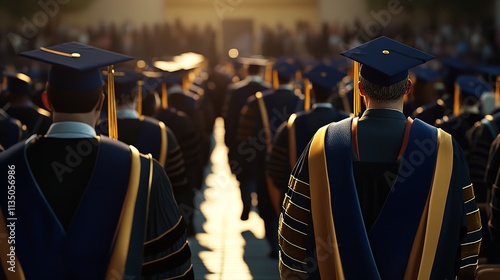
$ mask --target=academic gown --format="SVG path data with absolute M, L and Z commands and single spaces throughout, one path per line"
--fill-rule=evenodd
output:
M 275 134 L 271 151 L 266 160 L 266 168 L 268 173 L 276 186 L 280 188 L 285 192 L 291 170 L 300 155 L 318 129 L 323 126 L 332 122 L 336 122 L 350 116 L 343 111 L 339 111 L 326 102 L 325 104 L 317 104 L 313 105 L 312 109 L 305 112 L 298 112 L 286 122 L 282 123 Z M 290 152 L 290 128 L 293 127 L 295 142 L 295 159 L 292 164 Z
M 18 142 L 22 139 L 25 138 L 27 133 L 25 127 L 24 129 L 20 121 L 9 116 L 0 108 L 0 145 L 5 149 L 9 148 Z
M 435 217 L 423 215 L 428 207 L 426 203 L 435 167 L 437 149 L 435 139 L 438 134 L 436 129 L 416 119 L 407 131 L 407 121 L 401 111 L 384 109 L 369 109 L 359 119 L 357 130 L 353 130 L 350 118 L 322 128 L 315 137 L 323 131 L 325 139 L 313 140 L 306 148 L 292 171 L 279 225 L 280 260 L 279 264 L 281 279 L 321 279 L 321 275 L 331 272 L 349 279 L 403 279 L 405 274 L 412 275 L 418 272 L 419 254 L 424 239 L 439 236 L 433 253 L 427 253 L 421 262 L 430 279 L 453 279 L 459 271 L 469 277 L 473 276 L 476 268 L 481 236 L 479 215 L 468 173 L 467 165 L 458 144 L 449 137 L 449 152 L 453 152 L 451 173 L 444 211 L 440 222 L 431 222 L 433 226 L 441 224 L 439 233 L 418 225 L 422 222 Z M 324 141 L 324 160 L 320 162 L 327 173 L 320 171 L 315 164 L 311 170 L 311 155 L 318 163 L 317 141 Z M 327 185 L 317 183 L 319 177 L 326 178 Z M 323 187 L 329 189 L 330 196 L 324 194 Z M 403 141 L 408 130 L 408 141 Z M 317 215 L 323 215 L 319 222 Z M 323 237 L 325 231 L 331 233 Z M 443 157 L 445 161 L 452 157 Z
M 146 154 L 151 153 L 154 159 L 159 160 L 164 159 L 160 162 L 164 167 L 164 169 L 171 183 L 175 198 L 181 208 L 190 209 L 192 203 L 187 202 L 190 192 L 185 171 L 185 164 L 181 149 L 175 136 L 169 128 L 163 125 L 164 132 L 162 132 L 159 121 L 155 119 L 145 116 L 138 116 L 135 110 L 117 110 L 118 139 L 126 144 L 135 146 L 141 153 Z M 107 121 L 103 120 L 95 129 L 99 134 L 108 135 L 107 128 Z
M 237 173 L 239 168 L 238 155 L 237 149 L 236 134 L 238 129 L 239 117 L 242 109 L 245 105 L 248 98 L 257 92 L 266 90 L 271 88 L 271 85 L 263 81 L 262 78 L 250 76 L 243 80 L 230 85 L 226 97 L 222 113 L 222 116 L 224 120 L 225 132 L 225 143 L 229 149 L 228 154 L 231 168 L 233 173 Z
M 27 129 L 29 135 L 36 134 L 45 134 L 50 126 L 52 122 L 50 112 L 47 111 L 34 105 L 29 107 L 25 106 L 11 106 L 9 102 L 4 108 L 7 114 L 12 117 L 19 120 L 22 124 L 26 125 Z
M 0 165 L 6 175 L 9 168 L 15 170 L 16 181 L 15 211 L 8 208 L 7 195 L 0 200 L 3 218 L 16 217 L 16 262 L 18 270 L 22 266 L 26 278 L 59 279 L 104 279 L 105 275 L 122 278 L 132 277 L 148 279 L 179 276 L 183 279 L 194 279 L 190 259 L 190 250 L 184 235 L 185 225 L 173 197 L 170 183 L 161 166 L 150 158 L 140 155 L 138 151 L 118 141 L 112 141 L 105 137 L 96 138 L 93 128 L 82 123 L 67 122 L 53 124 L 45 137 L 39 136 L 17 144 L 0 155 Z M 114 266 L 115 248 L 128 248 L 120 253 L 125 255 L 123 266 Z M 137 174 L 131 177 L 131 170 L 136 170 Z

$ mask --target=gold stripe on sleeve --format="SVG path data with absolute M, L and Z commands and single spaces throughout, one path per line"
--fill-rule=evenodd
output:
M 430 279 L 432 269 L 440 235 L 442 224 L 450 182 L 453 166 L 453 147 L 451 135 L 438 128 L 438 146 L 436 167 L 434 173 L 435 174 L 439 174 L 439 176 L 434 176 L 431 188 L 428 212 L 427 228 L 424 243 L 421 264 L 419 270 L 418 279 Z
M 123 205 L 115 241 L 108 268 L 106 275 L 106 279 L 113 279 L 116 274 L 124 276 L 128 253 L 135 209 L 136 202 L 140 183 L 141 165 L 139 152 L 134 146 L 129 146 L 131 153 L 131 166 L 129 183 Z
M 297 114 L 293 113 L 289 118 L 287 124 L 288 131 L 289 145 L 289 152 L 290 168 L 294 169 L 293 168 L 294 166 L 297 161 L 297 153 L 296 142 L 295 125 L 294 123 L 297 116 Z
M 340 280 L 345 279 L 342 266 L 335 230 L 335 226 L 332 212 L 330 194 L 330 187 L 327 169 L 327 165 L 325 151 L 324 142 L 328 125 L 319 129 L 313 138 L 308 156 L 309 162 L 311 202 L 311 210 L 313 221 L 315 221 L 314 226 L 315 235 L 316 239 L 329 240 L 333 246 L 333 250 L 332 254 L 328 254 L 325 258 L 318 259 L 318 266 L 321 279 Z
M 164 167 L 166 162 L 168 150 L 168 145 L 167 130 L 165 124 L 161 121 L 158 122 L 160 128 L 161 138 L 161 144 L 160 149 L 159 160 L 158 160 L 161 166 Z

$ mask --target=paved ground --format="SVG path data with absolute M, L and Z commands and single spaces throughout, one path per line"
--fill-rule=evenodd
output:
M 197 197 L 200 209 L 194 213 L 194 221 L 197 234 L 189 239 L 193 255 L 192 259 L 196 279 L 219 280 L 225 279 L 234 280 L 260 279 L 270 280 L 279 279 L 277 267 L 277 260 L 268 257 L 269 251 L 268 245 L 264 238 L 264 229 L 263 222 L 256 212 L 252 211 L 248 221 L 241 221 L 240 216 L 242 208 L 238 183 L 230 171 L 227 158 L 227 149 L 223 142 L 224 132 L 222 121 L 218 119 L 214 129 L 215 147 L 211 158 L 211 162 L 206 181 L 206 188 Z

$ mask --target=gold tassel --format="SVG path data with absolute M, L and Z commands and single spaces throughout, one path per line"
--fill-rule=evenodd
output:
M 117 123 L 116 110 L 116 104 L 114 84 L 114 74 L 113 65 L 109 65 L 111 66 L 108 66 L 108 128 L 109 138 L 116 140 L 118 139 Z
M 184 91 L 188 91 L 189 89 L 190 81 L 189 74 L 187 74 L 183 76 L 182 81 L 182 88 Z
M 304 79 L 304 92 L 305 96 L 304 105 L 304 110 L 306 111 L 310 109 L 311 107 L 311 88 L 312 86 L 309 80 L 308 79 Z
M 355 61 L 353 61 L 353 114 L 356 118 L 361 112 L 361 98 L 359 86 L 358 84 L 359 80 L 359 76 L 360 66 L 359 62 Z
M 163 82 L 162 85 L 162 96 L 161 101 L 162 109 L 166 110 L 168 107 L 168 99 L 167 86 L 165 82 Z
M 142 110 L 143 92 L 143 83 L 145 83 L 141 80 L 140 79 L 137 83 L 138 87 L 137 94 L 137 100 L 136 107 L 137 113 L 140 115 L 142 115 Z
M 277 70 L 273 70 L 273 87 L 274 89 L 278 89 L 279 85 L 278 75 L 278 71 Z
M 459 83 L 455 83 L 454 99 L 453 114 L 453 115 L 458 116 L 460 115 L 460 86 L 457 84 Z
M 301 81 L 302 79 L 302 72 L 299 70 L 297 70 L 295 74 L 295 77 L 296 81 Z
M 271 84 L 272 82 L 272 64 L 268 63 L 267 65 L 266 63 L 265 70 L 265 81 Z

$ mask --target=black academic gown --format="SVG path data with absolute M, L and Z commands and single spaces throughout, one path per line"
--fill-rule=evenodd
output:
M 18 256 L 27 278 L 60 279 L 104 279 L 110 255 L 109 247 L 114 239 L 116 223 L 120 215 L 126 188 L 130 183 L 131 149 L 121 142 L 102 137 L 78 136 L 81 138 L 61 138 L 61 129 L 54 137 L 37 137 L 28 142 L 19 143 L 0 155 L 0 166 L 4 169 L 15 164 L 15 172 L 19 177 L 16 196 L 17 214 L 20 220 L 16 229 L 16 239 L 19 243 Z M 138 243 L 140 247 L 129 247 L 126 269 L 124 273 L 131 277 L 156 278 L 182 277 L 179 279 L 194 279 L 190 257 L 190 250 L 184 234 L 185 224 L 175 201 L 170 183 L 161 166 L 157 162 L 137 154 L 140 168 L 139 179 L 140 184 L 134 215 L 146 214 L 146 205 L 149 205 L 149 217 L 133 216 L 131 239 Z M 6 200 L 1 200 L 2 210 L 6 213 Z M 149 180 L 151 184 L 149 200 L 147 198 Z M 42 248 L 47 244 L 51 246 L 46 251 Z M 81 130 L 75 131 L 71 134 L 81 134 Z M 116 271 L 115 275 L 121 276 L 120 272 Z
M 247 78 L 234 84 L 230 85 L 226 97 L 222 113 L 222 116 L 224 120 L 225 132 L 225 144 L 229 147 L 228 156 L 233 173 L 238 172 L 240 163 L 238 161 L 238 155 L 236 141 L 236 135 L 238 127 L 240 113 L 246 103 L 248 98 L 257 92 L 266 90 L 271 88 L 270 84 L 264 82 L 260 79 L 254 79 L 248 76 Z
M 4 108 L 7 114 L 12 117 L 19 120 L 22 124 L 26 125 L 28 134 L 30 135 L 35 134 L 45 134 L 52 123 L 51 114 L 47 111 L 34 105 L 29 107 L 25 106 L 18 107 L 16 106 L 12 106 L 8 103 Z

